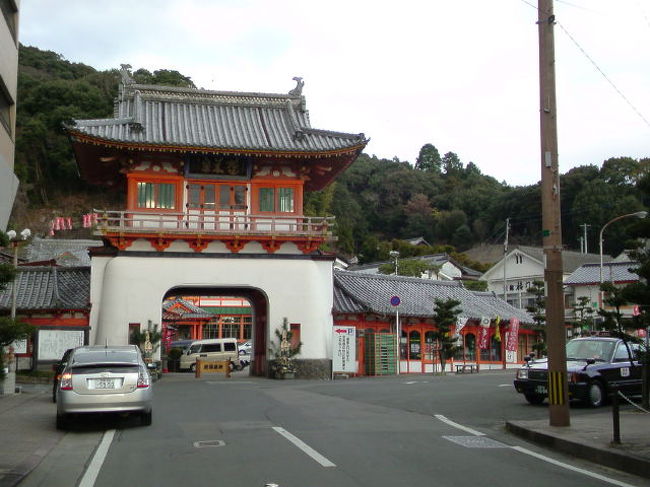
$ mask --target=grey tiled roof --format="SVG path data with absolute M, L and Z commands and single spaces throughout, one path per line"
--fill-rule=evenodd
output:
M 90 258 L 87 250 L 92 247 L 99 247 L 103 246 L 102 240 L 78 239 L 46 239 L 35 237 L 26 248 L 25 251 L 27 262 L 37 262 L 53 260 L 60 266 L 90 266 Z
M 474 260 L 484 263 L 490 263 L 495 264 L 499 262 L 503 259 L 503 252 L 504 248 L 502 244 L 496 244 L 494 245 L 481 245 L 464 252 L 464 254 Z M 582 265 L 589 263 L 599 263 L 600 258 L 599 254 L 590 253 L 586 254 L 576 251 L 562 250 L 563 270 L 566 273 L 570 273 Z M 518 245 L 509 247 L 508 254 L 516 249 L 543 263 L 543 247 Z M 612 257 L 608 255 L 604 255 L 604 261 L 611 261 Z
M 214 315 L 208 312 L 188 301 L 181 299 L 176 299 L 163 302 L 163 309 L 166 318 L 171 320 L 176 319 L 199 318 L 212 318 Z M 188 310 L 180 308 L 171 309 L 175 304 L 179 304 Z
M 479 319 L 483 317 L 494 319 L 498 316 L 505 321 L 515 316 L 522 323 L 532 323 L 531 317 L 524 311 L 513 307 L 490 292 L 473 292 L 463 287 L 460 282 L 426 280 L 399 276 L 373 275 L 344 271 L 334 271 L 334 313 L 359 313 L 368 312 L 383 315 L 395 315 L 395 308 L 390 303 L 391 296 L 398 296 L 401 301 L 399 312 L 401 316 L 418 317 L 431 317 L 434 309 L 434 299 L 455 299 L 460 301 L 461 315 L 471 319 Z
M 628 269 L 633 268 L 639 264 L 633 262 L 616 262 L 614 263 L 604 263 L 603 268 L 603 280 L 606 282 L 612 282 L 616 283 L 625 282 L 635 282 L 639 280 L 639 276 Z M 600 264 L 586 264 L 575 270 L 570 276 L 565 279 L 564 284 L 569 285 L 594 284 L 600 283 Z
M 90 267 L 36 267 L 23 266 L 18 268 L 18 274 L 16 280 L 8 285 L 4 291 L 0 291 L 0 310 L 7 310 L 11 309 L 11 287 L 16 284 L 16 312 L 32 311 L 61 310 L 89 310 Z
M 120 143 L 156 146 L 174 146 L 219 149 L 232 149 L 258 151 L 313 152 L 336 151 L 363 146 L 368 142 L 363 134 L 352 134 L 321 130 L 311 128 L 304 97 L 299 94 L 277 94 L 233 92 L 126 83 L 122 85 L 115 107 L 115 119 L 75 120 L 72 126 L 67 127 L 71 134 L 77 133 L 101 140 Z
M 441 266 L 448 262 L 449 262 L 458 267 L 464 277 L 478 277 L 482 274 L 480 272 L 460 264 L 455 261 L 446 253 L 437 253 L 439 254 L 434 254 L 412 257 L 405 258 L 401 260 L 411 260 L 416 259 L 421 260 L 429 264 Z M 385 261 L 353 265 L 348 268 L 349 271 L 358 272 L 368 274 L 378 274 L 379 267 L 386 264 L 393 264 L 392 260 Z
M 592 263 L 600 263 L 600 258 L 599 254 L 586 253 L 588 254 L 575 251 L 563 250 L 562 253 L 563 272 L 570 273 L 574 271 L 579 267 L 585 264 Z M 539 247 L 525 246 L 517 246 L 518 249 L 532 257 L 542 262 L 544 261 L 543 248 Z M 604 260 L 608 261 L 612 259 L 611 256 L 604 256 Z

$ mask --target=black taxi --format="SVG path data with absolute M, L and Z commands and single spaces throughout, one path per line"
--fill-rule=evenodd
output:
M 641 394 L 642 384 L 642 366 L 638 361 L 639 345 L 618 338 L 594 336 L 570 340 L 566 345 L 568 385 L 570 399 L 591 407 L 598 407 L 604 404 L 609 395 L 615 387 L 627 396 Z M 546 358 L 536 360 L 529 355 L 524 366 L 518 370 L 514 382 L 515 389 L 524 396 L 530 404 L 541 404 L 548 396 L 548 362 Z

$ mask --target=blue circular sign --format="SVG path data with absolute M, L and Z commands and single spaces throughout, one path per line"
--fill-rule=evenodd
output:
M 390 300 L 390 304 L 393 306 L 399 306 L 401 302 L 399 297 L 397 296 L 392 296 Z

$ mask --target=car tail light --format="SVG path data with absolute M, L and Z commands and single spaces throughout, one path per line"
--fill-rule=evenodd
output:
M 73 389 L 72 378 L 72 373 L 68 372 L 62 374 L 60 379 L 59 386 L 60 390 L 71 390 Z
M 145 369 L 141 368 L 140 367 L 139 372 L 137 384 L 137 388 L 146 388 L 150 386 L 150 377 L 148 373 Z

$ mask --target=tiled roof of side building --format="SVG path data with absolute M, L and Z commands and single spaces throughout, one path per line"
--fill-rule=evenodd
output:
M 395 315 L 395 309 L 390 302 L 391 297 L 396 296 L 400 298 L 399 312 L 401 316 L 420 317 L 432 317 L 435 299 L 455 299 L 461 302 L 462 316 L 472 319 L 479 319 L 483 317 L 500 318 L 505 321 L 513 317 L 519 319 L 521 323 L 532 323 L 532 319 L 525 311 L 515 308 L 491 293 L 481 292 L 473 292 L 465 288 L 459 282 L 426 280 L 406 277 L 385 275 L 373 275 L 344 271 L 334 271 L 334 313 L 359 313 L 368 312 L 383 315 Z
M 303 153 L 335 152 L 361 148 L 369 142 L 363 134 L 354 134 L 315 129 L 310 126 L 309 116 L 301 90 L 292 90 L 287 94 L 248 93 L 148 85 L 123 82 L 115 109 L 115 118 L 94 120 L 75 120 L 73 125 L 67 127 L 70 133 L 85 136 L 101 141 L 152 146 L 170 146 L 215 149 L 232 149 L 238 151 L 277 151 Z
M 0 309 L 10 310 L 12 296 L 11 292 L 12 286 L 16 285 L 16 311 L 78 310 L 90 310 L 90 267 L 59 267 L 55 266 L 47 267 L 20 267 L 15 281 L 9 284 L 6 289 L 0 292 Z
M 35 237 L 25 249 L 25 256 L 28 262 L 42 262 L 51 260 L 55 260 L 58 265 L 63 266 L 89 266 L 91 261 L 88 252 L 89 248 L 94 247 L 100 247 L 104 245 L 101 240 L 81 239 L 46 239 Z
M 639 276 L 629 270 L 639 265 L 634 262 L 614 262 L 610 263 L 603 263 L 602 281 L 619 283 L 628 282 L 635 282 L 639 280 Z M 596 284 L 600 283 L 600 264 L 585 264 L 574 271 L 564 282 L 565 285 L 577 285 Z
M 170 319 L 200 318 L 212 318 L 214 315 L 186 300 L 180 299 L 176 299 L 163 302 L 163 310 L 169 314 Z M 175 304 L 180 304 L 180 307 L 172 308 Z

